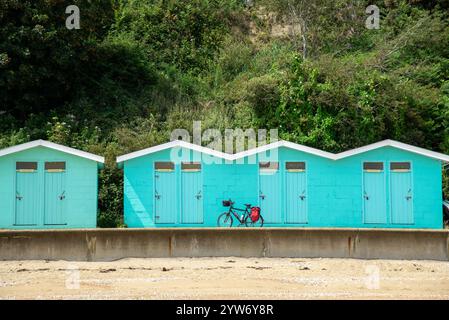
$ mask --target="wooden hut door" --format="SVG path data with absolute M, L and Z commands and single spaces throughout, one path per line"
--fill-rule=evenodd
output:
M 63 225 L 67 223 L 65 212 L 66 206 L 66 166 L 65 162 L 45 162 L 45 172 L 44 176 L 45 186 L 44 191 L 45 195 L 44 208 L 44 223 L 47 225 Z
M 392 162 L 390 165 L 390 173 L 391 205 L 391 209 L 392 223 L 397 224 L 414 224 L 413 211 L 412 182 L 411 166 L 409 162 Z
M 286 207 L 286 223 L 307 223 L 307 183 L 305 162 L 286 162 L 285 181 L 286 189 L 285 187 Z
M 265 162 L 259 164 L 259 197 L 262 217 L 263 216 L 265 223 L 282 223 L 281 206 L 281 188 L 279 168 L 279 162 Z
M 181 187 L 182 207 L 182 223 L 190 223 L 194 224 L 199 223 L 203 223 L 203 206 L 202 183 L 201 163 L 182 163 L 181 170 L 182 170 L 181 177 L 181 181 L 182 189 Z
M 363 191 L 364 223 L 370 224 L 383 223 L 387 223 L 386 187 L 384 164 L 383 162 L 365 162 L 363 165 Z
M 15 199 L 16 197 L 15 206 L 15 225 L 35 225 L 39 223 L 40 203 L 39 199 L 40 197 L 41 191 L 39 187 L 39 181 L 38 166 L 37 162 L 16 162 L 16 188 Z
M 155 185 L 154 189 L 155 213 L 154 219 L 156 224 L 167 224 L 176 222 L 177 209 L 178 205 L 177 194 L 177 182 L 174 163 L 172 162 L 155 162 L 155 174 L 154 178 Z

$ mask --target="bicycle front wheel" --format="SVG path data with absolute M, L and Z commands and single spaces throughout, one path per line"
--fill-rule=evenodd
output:
M 222 214 L 218 217 L 217 223 L 218 227 L 232 227 L 233 221 L 232 215 L 226 212 Z
M 248 215 L 245 220 L 245 223 L 246 227 L 262 227 L 264 223 L 263 217 L 260 215 L 258 220 L 256 221 L 252 221 L 251 217 Z

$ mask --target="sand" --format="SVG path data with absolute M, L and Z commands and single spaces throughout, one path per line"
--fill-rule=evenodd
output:
M 449 262 L 339 259 L 263 258 L 245 258 L 228 257 L 224 258 L 170 258 L 148 259 L 126 259 L 110 262 L 24 261 L 0 261 L 0 299 L 263 299 L 449 299 Z

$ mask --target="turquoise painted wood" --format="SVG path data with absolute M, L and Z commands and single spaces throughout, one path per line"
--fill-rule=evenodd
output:
M 390 175 L 391 177 L 391 208 L 392 224 L 413 224 L 413 200 L 412 179 L 412 175 L 411 171 L 403 172 L 399 172 L 391 171 Z
M 380 172 L 373 172 L 365 171 L 363 174 L 363 184 L 364 192 L 363 190 L 364 213 L 364 222 L 368 224 L 382 224 L 387 223 L 387 211 L 386 178 L 385 169 Z
M 182 204 L 181 202 L 182 219 L 182 223 L 186 223 L 199 224 L 203 223 L 203 188 L 202 175 L 201 171 L 182 171 L 181 178 L 181 184 L 182 188 L 181 192 Z
M 95 228 L 97 220 L 98 194 L 98 164 L 94 161 L 68 154 L 42 146 L 0 157 L 0 229 L 31 229 L 82 228 Z M 49 173 L 45 173 L 45 162 L 66 161 L 66 167 L 65 178 L 50 175 L 55 179 L 54 184 L 49 183 Z M 16 169 L 16 162 L 31 162 L 37 162 L 37 171 L 33 173 L 19 173 Z M 62 205 L 53 199 L 62 188 L 59 183 L 65 184 L 65 198 Z M 16 196 L 18 192 L 23 196 L 23 202 L 17 200 Z M 152 195 L 152 190 L 148 193 Z
M 285 195 L 284 195 L 286 203 L 286 216 L 285 223 L 298 223 L 303 224 L 307 223 L 307 177 L 306 172 L 293 172 L 287 171 L 285 174 L 285 181 L 286 185 L 285 190 Z
M 66 209 L 65 211 L 66 198 L 71 195 L 66 194 L 66 172 L 53 172 L 45 171 L 45 190 L 44 223 L 47 225 L 65 225 L 67 222 L 65 215 Z
M 176 175 L 175 171 L 170 171 L 166 172 L 162 171 L 156 171 L 154 176 L 155 180 L 154 199 L 155 197 L 155 222 L 161 224 L 168 224 L 176 222 L 176 217 L 178 205 L 177 186 Z
M 259 178 L 260 188 L 259 192 L 260 200 L 260 206 L 261 210 L 264 220 L 267 224 L 277 224 L 282 223 L 281 192 L 281 176 L 278 170 L 270 170 L 267 172 L 260 171 Z
M 19 226 L 31 226 L 39 224 L 39 178 L 38 171 L 28 172 L 24 172 L 16 171 L 16 197 L 15 204 L 16 202 L 15 215 L 15 224 Z
M 342 227 L 365 228 L 443 228 L 442 213 L 442 165 L 440 161 L 391 147 L 384 147 L 336 161 L 282 147 L 278 151 L 279 170 L 277 178 L 259 175 L 259 162 L 267 161 L 265 156 L 258 155 L 251 159 L 246 157 L 242 163 L 226 162 L 211 156 L 203 156 L 188 149 L 172 150 L 165 150 L 123 162 L 124 174 L 124 218 L 128 227 L 217 227 L 217 216 L 228 209 L 222 206 L 222 200 L 231 198 L 237 206 L 243 208 L 245 203 L 262 206 L 262 216 L 268 219 L 264 227 Z M 177 197 L 175 216 L 172 223 L 159 223 L 155 222 L 154 173 L 154 164 L 158 161 L 175 161 L 175 179 L 171 188 Z M 183 219 L 182 174 L 180 167 L 182 161 L 200 161 L 202 165 L 202 203 L 203 219 L 202 223 L 191 223 Z M 395 177 L 390 171 L 390 163 L 395 161 L 410 161 L 412 165 L 411 180 L 413 198 L 411 202 L 413 215 L 412 223 L 405 219 L 393 223 L 392 204 L 392 197 L 396 197 L 391 191 L 392 181 Z M 303 161 L 307 163 L 306 221 L 291 223 L 289 211 L 293 206 L 289 204 L 288 176 L 285 167 L 285 161 Z M 364 194 L 365 187 L 371 195 L 373 191 L 369 189 L 374 185 L 374 190 L 381 189 L 382 185 L 373 175 L 372 182 L 365 185 L 366 179 L 362 164 L 368 161 L 380 161 L 384 163 L 384 201 L 379 195 L 377 209 L 372 209 L 367 215 Z M 263 204 L 260 195 L 261 187 L 269 188 L 261 191 L 271 194 L 270 187 L 278 198 L 277 209 L 270 209 Z M 173 159 L 173 151 L 182 155 L 178 159 Z

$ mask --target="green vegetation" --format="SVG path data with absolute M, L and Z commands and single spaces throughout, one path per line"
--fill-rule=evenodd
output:
M 191 129 L 193 120 L 202 120 L 202 128 L 279 128 L 281 138 L 334 152 L 338 152 L 388 138 L 449 154 L 449 2 L 445 0 L 424 1 L 414 0 L 365 1 L 359 0 L 259 0 L 249 7 L 239 0 L 128 1 L 124 0 L 74 0 L 81 10 L 81 30 L 68 30 L 65 26 L 65 2 L 58 0 L 38 0 L 34 1 L 2 0 L 0 7 L 0 148 L 40 138 L 107 156 L 107 163 L 100 180 L 100 226 L 122 226 L 122 172 L 115 168 L 115 156 L 168 141 L 170 133 L 175 128 Z M 365 29 L 365 7 L 375 3 L 381 10 L 380 30 Z M 446 174 L 444 181 L 446 194 L 449 198 L 449 179 Z

